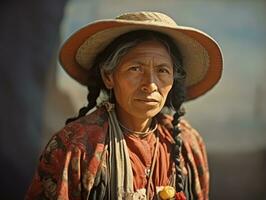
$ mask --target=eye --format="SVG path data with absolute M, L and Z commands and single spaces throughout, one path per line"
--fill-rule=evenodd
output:
M 167 67 L 166 66 L 162 66 L 158 68 L 158 72 L 161 73 L 171 74 L 171 70 Z
M 133 65 L 135 66 L 130 66 L 128 70 L 130 71 L 141 72 L 142 71 L 141 66 L 137 65 Z

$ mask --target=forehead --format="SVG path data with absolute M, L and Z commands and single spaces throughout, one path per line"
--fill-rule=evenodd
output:
M 138 44 L 127 52 L 123 57 L 122 60 L 126 60 L 144 57 L 148 56 L 149 57 L 151 56 L 156 58 L 171 61 L 171 57 L 169 51 L 165 45 L 161 42 L 153 40 L 149 40 L 151 41 L 145 41 Z

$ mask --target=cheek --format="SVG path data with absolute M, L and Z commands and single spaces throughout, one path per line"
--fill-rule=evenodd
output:
M 117 101 L 122 102 L 128 102 L 130 98 L 133 94 L 134 90 L 134 82 L 131 81 L 126 79 L 121 80 L 121 78 L 119 81 L 115 81 L 113 89 L 114 89 L 115 95 L 117 99 Z
M 167 87 L 167 89 L 166 87 L 162 93 L 163 98 L 162 96 L 163 100 L 164 104 L 168 96 L 171 89 L 171 87 Z
M 116 86 L 118 90 L 119 89 L 122 93 L 126 93 L 131 90 L 135 90 L 133 89 L 139 85 L 139 80 L 140 78 L 136 76 L 130 76 L 127 74 L 118 74 L 118 75 L 114 77 L 114 89 Z
M 163 84 L 162 88 L 161 86 L 162 90 L 161 88 L 162 94 L 165 98 L 166 98 L 170 91 L 173 85 L 173 81 Z

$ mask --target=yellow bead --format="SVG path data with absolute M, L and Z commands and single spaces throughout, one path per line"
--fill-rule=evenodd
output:
M 170 186 L 165 186 L 159 193 L 159 195 L 162 200 L 166 200 L 171 199 L 175 197 L 175 192 L 176 192 L 174 188 Z

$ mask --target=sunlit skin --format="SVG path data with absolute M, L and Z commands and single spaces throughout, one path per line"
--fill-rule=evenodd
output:
M 119 64 L 111 74 L 102 73 L 103 79 L 107 88 L 113 89 L 116 100 L 116 113 L 121 124 L 130 129 L 136 131 L 144 131 L 149 128 L 153 117 L 160 112 L 165 103 L 168 94 L 173 84 L 173 65 L 172 60 L 167 50 L 164 45 L 157 41 L 147 41 L 139 44 L 128 52 L 121 60 Z

